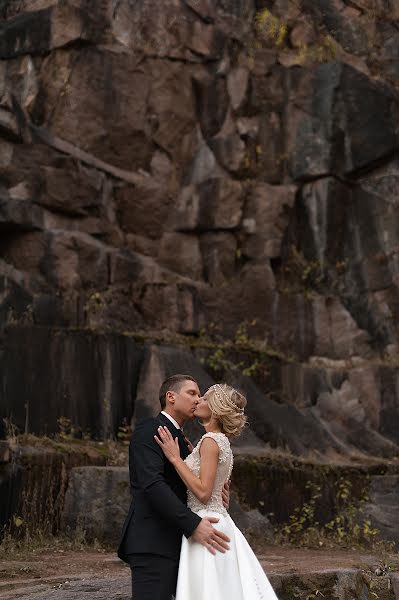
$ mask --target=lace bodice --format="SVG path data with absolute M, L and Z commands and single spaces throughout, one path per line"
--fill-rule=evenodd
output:
M 207 437 L 214 439 L 218 445 L 219 449 L 219 457 L 214 487 L 211 497 L 206 505 L 202 504 L 190 490 L 188 490 L 188 506 L 194 513 L 204 509 L 211 510 L 226 515 L 227 512 L 222 503 L 222 490 L 225 482 L 230 478 L 233 466 L 233 456 L 229 441 L 226 435 L 222 433 L 217 433 L 209 432 L 204 434 L 189 456 L 184 460 L 191 471 L 199 478 L 200 472 L 200 447 L 203 440 Z

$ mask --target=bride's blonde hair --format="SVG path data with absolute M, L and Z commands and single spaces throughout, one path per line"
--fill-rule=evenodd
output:
M 239 436 L 242 430 L 247 422 L 247 418 L 244 414 L 244 410 L 248 401 L 239 391 L 224 383 L 222 384 L 216 384 L 210 387 L 204 395 L 211 411 L 218 420 L 224 433 L 228 436 Z

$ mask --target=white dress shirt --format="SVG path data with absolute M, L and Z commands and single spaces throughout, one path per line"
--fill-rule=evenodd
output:
M 171 415 L 164 411 L 161 411 L 161 415 L 162 414 L 167 417 L 176 428 L 177 429 L 181 429 L 180 425 L 177 422 Z

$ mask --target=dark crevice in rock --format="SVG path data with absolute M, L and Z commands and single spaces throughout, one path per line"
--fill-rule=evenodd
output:
M 385 155 L 368 164 L 368 165 L 359 169 L 352 171 L 347 174 L 347 179 L 344 181 L 348 182 L 352 180 L 356 180 L 377 170 L 389 165 L 395 159 L 399 156 L 399 140 L 398 143 L 398 147 L 394 149 Z
M 30 127 L 37 140 L 50 146 L 70 156 L 111 175 L 117 179 L 123 180 L 129 183 L 138 184 L 144 184 L 151 181 L 148 176 L 122 170 L 99 159 L 89 153 L 84 151 L 70 143 L 58 137 L 53 135 L 50 131 L 43 127 L 37 127 L 31 123 Z
M 353 292 L 349 294 L 344 292 L 339 295 L 342 302 L 359 326 L 370 334 L 370 346 L 378 352 L 382 356 L 387 345 L 392 341 L 392 337 L 387 325 L 380 320 L 372 312 L 368 299 L 363 291 L 358 293 Z
M 89 216 L 87 211 L 80 209 L 76 209 L 76 210 L 72 207 L 65 207 L 50 205 L 46 201 L 40 199 L 35 199 L 35 204 L 41 207 L 46 211 L 51 214 L 57 215 L 67 219 L 70 223 L 72 229 L 77 224 L 79 228 L 79 223 Z
M 5 22 L 0 30 L 0 58 L 5 59 L 14 58 L 21 55 L 33 53 L 41 55 L 49 51 L 51 36 L 51 9 L 45 9 L 32 13 L 28 13 L 19 15 Z
M 84 50 L 88 48 L 97 48 L 98 46 L 97 42 L 93 41 L 94 40 L 78 38 L 79 39 L 71 40 L 57 47 L 56 49 L 61 49 L 66 51 L 70 50 L 75 51 Z
M 278 274 L 282 266 L 283 262 L 281 257 L 272 257 L 270 260 L 270 264 L 273 271 L 276 275 Z
M 207 7 L 201 7 L 197 0 L 192 1 L 188 0 L 184 0 L 184 4 L 190 11 L 192 13 L 204 23 L 207 24 L 212 24 L 216 21 L 213 15 L 209 14 L 211 10 L 211 5 L 209 2 Z
M 201 64 L 208 62 L 212 63 L 217 62 L 221 59 L 219 58 L 207 58 L 200 54 L 198 54 L 198 58 L 191 60 L 185 56 L 185 58 L 167 55 L 163 55 L 147 53 L 144 56 L 145 60 L 149 59 L 157 61 L 167 61 L 171 63 L 180 63 L 183 65 L 191 66 Z M 197 56 L 196 53 L 190 50 L 195 57 Z
M 319 173 L 314 175 L 308 174 L 301 177 L 297 179 L 295 179 L 295 183 L 301 184 L 304 185 L 304 184 L 319 181 L 330 178 L 330 177 L 334 177 L 338 179 L 337 175 L 331 172 L 327 172 L 323 173 Z

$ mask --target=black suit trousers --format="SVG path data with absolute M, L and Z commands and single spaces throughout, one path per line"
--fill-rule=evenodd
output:
M 134 554 L 129 556 L 129 562 L 132 572 L 132 596 L 133 600 L 171 600 L 176 591 L 179 561 L 178 560 L 162 556 L 150 554 Z

